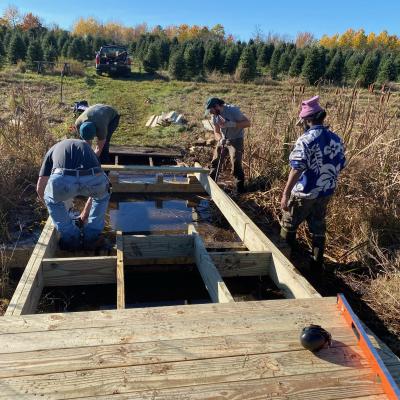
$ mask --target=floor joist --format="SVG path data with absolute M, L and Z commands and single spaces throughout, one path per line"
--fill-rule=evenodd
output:
M 50 216 L 46 223 L 25 269 L 7 309 L 5 315 L 11 315 L 15 316 L 25 314 L 34 313 L 38 304 L 43 287 L 42 261 L 44 257 L 51 257 L 54 253 L 57 246 L 57 239 L 56 230 L 52 222 Z
M 193 236 L 194 242 L 194 255 L 197 267 L 203 279 L 205 285 L 213 302 L 218 303 L 227 303 L 234 302 L 234 300 L 212 260 L 207 251 L 201 238 L 196 231 L 193 225 L 189 225 L 189 233 Z

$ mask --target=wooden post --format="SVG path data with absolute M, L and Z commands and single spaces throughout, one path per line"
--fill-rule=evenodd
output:
M 117 309 L 125 309 L 125 298 L 124 275 L 123 240 L 122 232 L 118 231 L 116 235 L 117 253 L 117 266 L 116 270 L 117 292 Z

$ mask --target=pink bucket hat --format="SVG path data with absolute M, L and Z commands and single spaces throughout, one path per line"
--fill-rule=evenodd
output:
M 299 117 L 303 119 L 317 113 L 317 112 L 322 111 L 323 111 L 323 109 L 319 104 L 319 97 L 318 95 L 302 102 L 301 106 L 301 110 L 299 116 Z

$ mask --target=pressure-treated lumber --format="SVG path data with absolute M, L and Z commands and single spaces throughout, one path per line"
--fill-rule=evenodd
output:
M 17 315 L 33 313 L 36 309 L 43 287 L 42 261 L 44 257 L 50 257 L 54 254 L 57 244 L 56 230 L 49 216 L 45 225 L 26 267 L 7 309 L 5 315 Z
M 116 274 L 117 256 L 98 256 L 96 257 L 79 257 L 57 258 L 45 258 L 42 263 L 43 268 L 44 287 L 59 286 L 67 286 L 84 285 L 101 284 L 116 283 Z
M 196 176 L 205 189 L 210 195 L 215 203 L 246 246 L 249 250 L 256 251 L 270 251 L 272 254 L 272 260 L 269 275 L 277 286 L 284 291 L 286 298 L 296 298 L 321 297 L 318 293 L 274 244 L 255 224 L 227 194 L 207 175 L 199 172 Z
M 210 252 L 208 253 L 211 259 L 217 268 L 222 277 L 249 276 L 260 276 L 267 275 L 272 261 L 272 256 L 270 252 L 231 251 L 227 252 Z
M 139 183 L 135 182 L 131 183 L 126 183 L 112 182 L 112 189 L 113 193 L 133 193 L 137 194 L 144 193 L 194 193 L 192 194 L 201 193 L 205 193 L 202 185 L 194 183 L 180 182 L 146 183 Z
M 224 303 L 234 302 L 234 300 L 212 260 L 207 251 L 201 238 L 196 231 L 193 225 L 190 224 L 188 228 L 189 232 L 193 237 L 194 243 L 194 255 L 197 267 L 201 275 L 205 285 L 213 302 Z
M 125 309 L 125 295 L 124 272 L 124 256 L 123 237 L 120 232 L 117 232 L 116 238 L 117 254 L 116 280 L 117 284 L 117 309 Z
M 193 237 L 186 235 L 151 235 L 147 236 L 135 235 L 123 235 L 124 261 L 125 265 L 134 264 L 138 264 L 142 260 L 182 257 L 192 257 L 194 246 Z
M 81 257 L 55 258 L 43 259 L 43 278 L 45 287 L 58 286 L 67 286 L 101 284 L 114 283 L 116 282 L 115 270 L 117 262 L 117 256 L 98 256 L 94 257 Z M 268 275 L 268 271 L 271 260 L 271 252 L 229 251 L 226 252 L 209 252 L 210 257 L 217 268 L 222 277 L 247 276 L 257 276 Z M 168 257 L 160 256 L 156 253 L 147 258 L 140 255 L 136 259 L 131 252 L 129 256 L 125 257 L 128 266 L 187 265 L 195 263 L 195 259 L 193 254 L 189 256 L 185 255 Z M 146 236 L 151 243 L 147 247 L 154 245 L 154 241 L 150 236 Z M 147 240 L 141 239 L 139 247 Z M 193 252 L 193 244 L 191 241 L 189 245 Z M 182 237 L 178 237 L 179 242 Z
M 115 344 L 111 344 L 86 347 L 85 346 L 69 348 L 47 349 L 1 354 L 0 361 L 0 378 L 29 375 L 39 370 L 42 373 L 61 372 L 73 370 L 79 371 L 99 367 L 106 368 L 131 365 L 154 364 L 162 362 L 204 359 L 215 357 L 223 357 L 240 356 L 245 348 L 249 354 L 258 354 L 266 352 L 277 352 L 284 351 L 289 348 L 293 351 L 303 350 L 295 331 L 279 331 L 279 338 L 276 333 L 260 332 L 255 332 L 251 334 L 232 334 L 223 336 L 191 337 L 193 338 L 158 340 L 137 343 L 132 340 L 124 341 L 123 347 L 124 351 L 121 355 L 121 336 L 113 337 Z M 356 340 L 353 334 L 346 328 L 333 328 L 331 332 L 337 340 L 333 342 L 332 347 L 356 346 Z M 98 358 L 97 354 L 101 354 L 101 359 Z M 29 357 L 30 362 L 26 363 Z
M 129 173 L 150 173 L 179 174 L 184 175 L 188 174 L 197 173 L 208 173 L 207 169 L 200 167 L 192 167 L 170 166 L 157 166 L 135 165 L 123 165 L 103 164 L 102 167 L 105 170 L 123 172 L 124 174 Z

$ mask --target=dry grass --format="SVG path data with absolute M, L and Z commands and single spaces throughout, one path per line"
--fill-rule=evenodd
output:
M 44 154 L 53 141 L 48 129 L 48 117 L 43 95 L 32 95 L 21 86 L 9 94 L 8 113 L 4 113 L 0 121 L 0 170 L 4 173 L 0 174 L 0 261 L 1 273 L 0 296 L 2 297 L 7 294 L 8 275 L 8 266 L 9 259 L 4 250 L 5 244 L 15 239 L 12 234 L 22 230 L 15 227 L 21 224 L 18 217 L 18 212 L 32 202 L 35 185 L 39 168 Z

